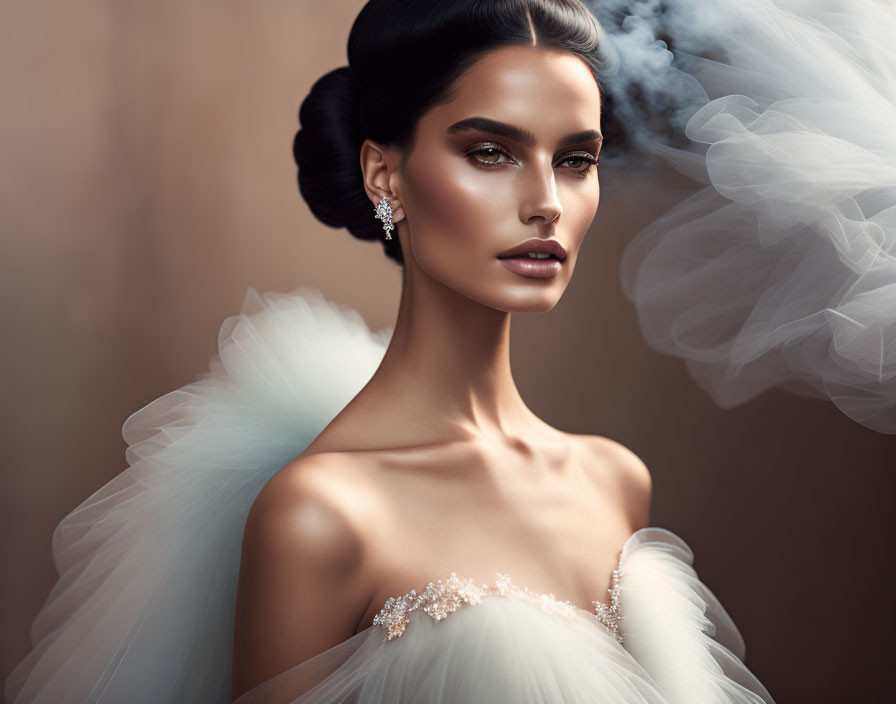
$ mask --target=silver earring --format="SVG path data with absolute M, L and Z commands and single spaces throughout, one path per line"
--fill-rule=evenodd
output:
M 376 219 L 383 221 L 383 228 L 385 232 L 385 240 L 392 240 L 391 232 L 394 228 L 392 221 L 392 214 L 393 212 L 389 203 L 385 197 L 382 197 L 375 209 Z

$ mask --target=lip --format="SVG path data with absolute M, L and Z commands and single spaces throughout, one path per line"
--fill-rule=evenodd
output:
M 542 279 L 554 277 L 560 272 L 562 266 L 562 262 L 556 259 L 537 259 L 526 257 L 499 258 L 500 263 L 509 270 L 519 275 L 532 278 L 540 278 Z
M 566 250 L 558 240 L 554 239 L 545 239 L 532 238 L 503 252 L 498 255 L 499 260 L 524 254 L 529 252 L 553 254 L 561 263 L 567 256 Z M 550 260 L 541 260 L 544 261 L 552 261 Z

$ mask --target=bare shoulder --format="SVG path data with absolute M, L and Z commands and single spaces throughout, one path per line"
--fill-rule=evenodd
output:
M 337 453 L 324 453 L 297 458 L 271 478 L 254 501 L 245 524 L 236 605 L 233 672 L 233 697 L 352 636 L 371 599 L 364 578 L 366 543 L 359 495 L 365 490 L 357 463 Z
M 355 500 L 363 488 L 363 471 L 356 459 L 347 454 L 337 453 L 319 453 L 297 458 L 274 475 L 255 499 L 247 519 L 244 545 L 254 538 L 263 538 L 266 545 L 271 538 L 289 542 L 288 549 L 300 549 L 306 558 L 316 558 L 337 568 L 342 559 L 356 552 L 363 534 L 360 529 Z
M 637 529 L 649 525 L 650 519 L 650 507 L 653 483 L 650 471 L 642 459 L 633 451 L 621 443 L 603 436 L 589 435 L 577 435 L 588 457 L 594 462 L 594 466 L 604 472 L 617 487 L 631 514 L 633 527 Z

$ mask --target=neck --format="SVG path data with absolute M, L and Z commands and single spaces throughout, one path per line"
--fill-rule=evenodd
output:
M 401 300 L 394 333 L 382 362 L 372 378 L 352 403 L 372 412 L 385 436 L 393 439 L 400 428 L 402 445 L 474 439 L 500 441 L 525 435 L 533 426 L 543 424 L 526 406 L 517 389 L 510 368 L 510 314 L 488 307 L 457 292 L 415 268 L 410 271 L 405 268 Z

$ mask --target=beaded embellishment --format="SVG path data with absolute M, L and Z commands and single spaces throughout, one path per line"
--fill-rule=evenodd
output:
M 611 586 L 608 591 L 610 598 L 609 606 L 602 601 L 592 601 L 598 620 L 602 622 L 609 632 L 620 644 L 624 641 L 620 629 L 620 618 L 621 614 L 620 595 L 620 583 L 621 569 L 618 567 L 612 571 L 612 577 Z
M 461 579 L 453 571 L 447 580 L 430 581 L 420 594 L 414 589 L 402 595 L 390 597 L 373 620 L 372 624 L 386 630 L 386 642 L 405 634 L 411 612 L 421 609 L 436 621 L 440 621 L 463 606 L 479 604 L 485 595 L 514 596 L 539 607 L 547 612 L 574 617 L 580 609 L 567 600 L 561 601 L 552 594 L 546 594 L 532 591 L 514 584 L 508 575 L 498 572 L 493 586 L 485 585 L 477 586 L 472 579 Z M 609 605 L 599 601 L 592 601 L 596 618 L 619 643 L 623 642 L 619 623 L 621 614 L 620 595 L 620 580 L 621 570 L 618 564 L 612 575 L 612 583 L 608 591 L 610 598 Z

